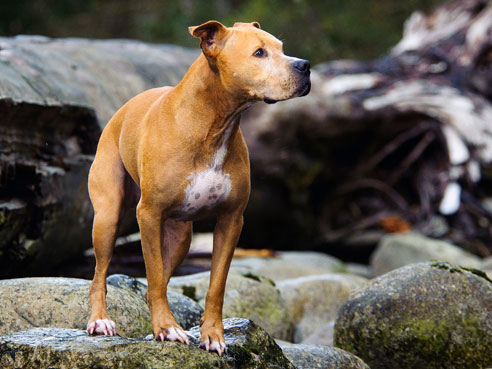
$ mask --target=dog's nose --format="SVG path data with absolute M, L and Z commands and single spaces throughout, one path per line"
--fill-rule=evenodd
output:
M 310 62 L 307 60 L 299 59 L 295 61 L 293 65 L 293 68 L 297 71 L 304 74 L 310 70 Z

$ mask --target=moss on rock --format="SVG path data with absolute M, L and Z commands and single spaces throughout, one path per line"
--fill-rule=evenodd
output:
M 408 266 L 398 269 L 372 280 L 365 288 L 355 291 L 340 309 L 335 326 L 335 345 L 359 356 L 373 369 L 392 368 L 411 369 L 419 367 L 429 369 L 446 368 L 461 369 L 487 367 L 492 365 L 492 284 L 482 276 L 451 264 L 440 262 L 427 262 Z
M 83 368 L 114 369 L 119 368 L 132 369 L 159 368 L 163 369 L 170 368 L 190 369 L 195 368 L 235 368 L 294 369 L 272 338 L 264 331 L 249 320 L 241 319 L 224 320 L 225 336 L 229 351 L 222 357 L 199 349 L 199 327 L 193 328 L 190 346 L 175 342 L 159 342 L 143 339 L 131 339 L 120 337 L 89 337 L 85 331 L 72 329 L 50 328 L 37 328 L 0 337 L 0 367 L 7 369 L 20 368 L 50 368 L 54 369 L 69 368 L 74 369 Z

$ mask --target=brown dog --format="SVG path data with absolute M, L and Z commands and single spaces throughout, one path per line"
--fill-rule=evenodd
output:
M 189 28 L 190 33 L 201 40 L 200 46 L 203 51 L 177 86 L 157 88 L 146 91 L 133 98 L 117 111 L 103 131 L 89 175 L 89 191 L 95 214 L 93 228 L 93 243 L 97 262 L 90 292 L 91 313 L 87 329 L 90 334 L 116 335 L 115 324 L 110 320 L 106 306 L 106 275 L 113 249 L 119 222 L 126 210 L 136 205 L 148 283 L 147 299 L 151 313 L 154 338 L 189 343 L 186 333 L 177 323 L 170 310 L 166 296 L 167 285 L 173 271 L 183 260 L 188 253 L 192 232 L 192 221 L 201 217 L 216 216 L 210 284 L 204 313 L 201 322 L 201 347 L 222 354 L 225 349 L 222 319 L 222 312 L 225 284 L 232 256 L 242 228 L 244 211 L 250 193 L 250 173 L 248 151 L 239 127 L 240 114 L 255 101 L 274 102 L 308 94 L 310 87 L 310 67 L 308 61 L 284 56 L 281 41 L 261 30 L 258 23 L 237 23 L 230 29 L 218 22 L 210 21 L 199 26 Z

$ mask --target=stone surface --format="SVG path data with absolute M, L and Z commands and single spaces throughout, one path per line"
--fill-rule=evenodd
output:
M 488 277 L 492 279 L 492 257 L 488 257 L 483 260 L 481 265 L 479 269 L 483 270 L 488 276 Z
M 89 281 L 85 280 L 68 278 L 22 278 L 22 279 L 0 280 L 0 334 L 4 334 L 29 329 L 35 327 L 56 327 L 80 329 L 86 329 L 89 316 Z M 107 302 L 109 315 L 116 323 L 117 334 L 129 337 L 139 337 L 149 335 L 152 331 L 150 321 L 150 313 L 146 303 L 140 296 L 131 291 L 119 288 L 108 286 Z
M 338 348 L 319 345 L 303 344 L 290 344 L 286 342 L 278 342 L 285 356 L 294 364 L 297 369 L 353 369 L 370 369 L 360 358 L 348 352 Z
M 167 294 L 168 301 L 172 312 L 177 321 L 184 329 L 188 329 L 196 325 L 200 325 L 200 320 L 204 309 L 196 302 L 190 298 L 174 291 L 168 291 Z M 120 274 L 116 274 L 108 277 L 107 280 L 107 284 L 124 289 L 128 289 L 136 293 L 140 296 L 145 299 L 145 295 L 147 291 L 147 285 L 132 277 Z
M 325 275 L 303 277 L 281 281 L 276 284 L 285 302 L 294 325 L 294 342 L 298 343 L 302 342 L 305 338 L 316 331 L 322 326 L 335 319 L 339 309 L 354 289 L 364 285 L 367 281 L 365 278 L 346 274 L 323 274 Z
M 343 263 L 338 259 L 323 253 L 313 252 L 298 252 L 293 251 L 289 252 L 279 252 L 276 257 L 268 258 L 250 257 L 233 259 L 232 267 L 244 268 L 251 271 L 256 274 L 262 275 L 275 281 L 311 275 L 316 275 L 329 273 L 344 272 L 346 269 Z
M 335 321 L 332 321 L 326 324 L 325 324 L 309 335 L 300 343 L 304 344 L 310 344 L 330 346 L 334 346 L 334 327 Z
M 438 260 L 473 268 L 480 268 L 480 259 L 476 256 L 467 252 L 456 246 L 446 242 L 426 237 L 416 233 L 406 233 L 404 234 L 395 234 L 385 236 L 371 257 L 371 265 L 373 269 L 374 276 L 378 276 L 387 272 L 405 265 L 433 260 Z
M 55 369 L 70 368 L 130 369 L 137 368 L 178 368 L 182 369 L 191 368 L 249 368 L 294 369 L 272 338 L 252 322 L 242 319 L 229 319 L 224 321 L 225 339 L 229 350 L 222 358 L 198 348 L 199 340 L 197 334 L 200 327 L 190 330 L 195 335 L 191 339 L 191 344 L 187 346 L 176 342 L 159 342 L 143 339 L 131 339 L 120 337 L 88 337 L 85 331 L 72 329 L 50 328 L 38 328 L 27 331 L 15 333 L 0 337 L 0 367 L 5 369 L 24 368 L 51 368 Z
M 441 262 L 426 262 L 403 267 L 376 278 L 369 282 L 367 286 L 354 292 L 340 309 L 335 326 L 335 345 L 359 356 L 373 369 L 412 369 L 419 368 L 434 369 L 451 368 L 456 369 L 485 368 L 492 367 L 492 282 L 486 278 L 484 274 L 477 271 L 473 272 Z
M 0 203 L 0 278 L 47 275 L 53 274 L 53 268 L 78 255 L 91 246 L 92 209 L 87 192 L 87 176 L 101 131 L 114 112 L 130 98 L 146 89 L 163 85 L 176 85 L 199 53 L 199 48 L 192 50 L 170 45 L 154 45 L 128 40 L 53 39 L 37 36 L 18 36 L 13 38 L 0 37 L 0 132 L 0 188 L 3 194 Z
M 223 312 L 223 318 L 229 318 L 236 317 L 247 318 L 252 320 L 259 325 L 275 338 L 290 340 L 292 339 L 293 328 L 291 319 L 285 303 L 275 285 L 271 280 L 251 273 L 242 273 L 238 271 L 231 270 L 228 276 L 224 301 Z M 202 307 L 204 307 L 206 293 L 208 289 L 210 272 L 205 272 L 183 277 L 177 277 L 171 278 L 168 289 L 170 291 L 181 293 L 199 302 Z

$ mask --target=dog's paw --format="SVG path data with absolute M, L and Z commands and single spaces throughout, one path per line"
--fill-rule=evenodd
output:
M 200 343 L 200 348 L 210 352 L 214 352 L 217 353 L 221 357 L 223 353 L 227 352 L 227 348 L 225 343 L 223 342 L 219 342 L 218 340 L 210 339 L 208 341 L 204 341 Z
M 170 327 L 166 329 L 163 329 L 161 333 L 158 335 L 156 339 L 162 341 L 178 341 L 182 343 L 189 344 L 189 339 L 187 333 L 183 329 L 176 327 Z
M 99 319 L 92 322 L 89 322 L 87 326 L 87 330 L 90 335 L 98 335 L 115 336 L 116 334 L 116 328 L 115 324 L 112 320 L 108 319 Z

